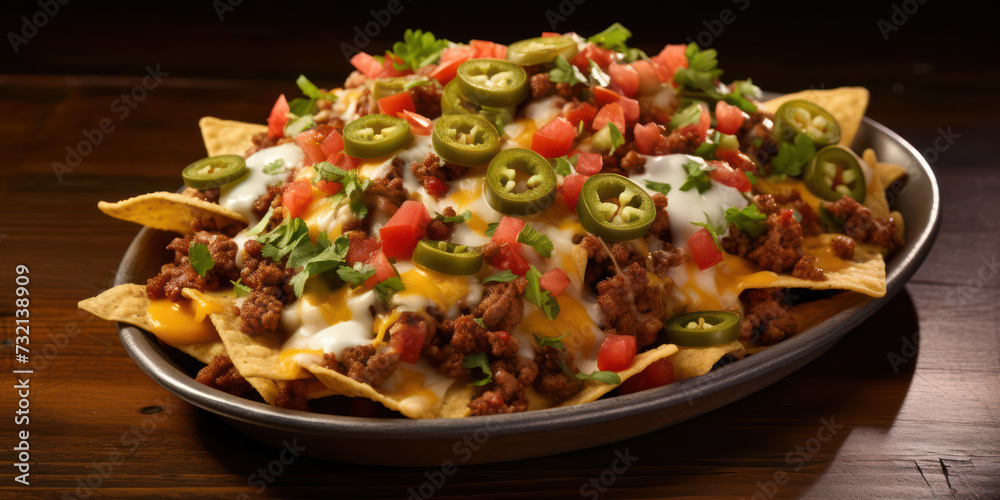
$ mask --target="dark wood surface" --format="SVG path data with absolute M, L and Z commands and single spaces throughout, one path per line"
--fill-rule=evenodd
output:
M 593 478 L 615 479 L 600 497 L 687 497 L 996 498 L 1000 493 L 1000 284 L 997 275 L 1000 176 L 995 159 L 995 69 L 974 68 L 942 57 L 900 56 L 886 50 L 796 64 L 794 71 L 776 61 L 745 61 L 734 74 L 768 75 L 761 84 L 775 91 L 856 83 L 873 89 L 869 116 L 893 128 L 921 150 L 932 150 L 941 129 L 961 135 L 932 162 L 943 192 L 944 223 L 932 253 L 904 291 L 817 361 L 759 393 L 689 422 L 623 442 L 562 455 L 501 464 L 461 466 L 435 494 L 440 497 L 472 495 L 489 498 L 592 495 L 581 487 Z M 77 311 L 74 304 L 109 287 L 121 256 L 138 227 L 100 215 L 95 203 L 178 186 L 178 169 L 204 154 L 195 122 L 204 115 L 261 122 L 277 92 L 294 92 L 294 73 L 282 80 L 192 77 L 200 71 L 175 72 L 123 119 L 113 101 L 140 83 L 142 64 L 125 76 L 0 75 L 0 177 L 3 189 L 0 207 L 0 312 L 4 342 L 0 349 L 4 373 L 0 401 L 0 498 L 80 496 L 105 497 L 406 497 L 439 468 L 372 467 L 297 458 L 269 483 L 254 475 L 280 457 L 279 452 L 235 432 L 210 415 L 169 395 L 140 371 L 123 351 L 114 326 Z M 32 355 L 35 372 L 30 378 L 31 486 L 15 484 L 11 449 L 15 444 L 13 355 L 14 267 L 21 263 L 31 268 Z M 52 168 L 106 117 L 114 126 L 72 171 L 58 179 Z M 619 452 L 627 452 L 635 462 L 618 476 L 608 472 Z

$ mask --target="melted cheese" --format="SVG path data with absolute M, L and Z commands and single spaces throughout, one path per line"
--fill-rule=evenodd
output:
M 265 166 L 278 160 L 282 160 L 287 168 L 296 168 L 301 166 L 304 160 L 304 153 L 294 142 L 263 149 L 255 153 L 246 159 L 246 165 L 250 173 L 239 181 L 223 186 L 220 190 L 219 205 L 239 213 L 248 219 L 250 228 L 259 220 L 253 212 L 253 203 L 265 193 L 268 185 L 284 182 L 284 173 L 274 175 L 270 175 L 263 172 Z
M 218 334 L 208 318 L 208 314 L 223 312 L 223 305 L 209 299 L 189 300 L 183 300 L 175 303 L 167 299 L 155 299 L 150 301 L 146 311 L 152 333 L 169 345 L 176 346 L 204 343 L 219 340 Z
M 410 311 L 421 311 L 432 305 L 448 317 L 457 317 L 459 313 L 459 306 L 466 304 L 476 305 L 480 300 L 482 287 L 478 280 L 475 276 L 452 276 L 417 267 L 401 273 L 400 277 L 406 289 L 394 295 L 392 299 L 392 305 Z
M 420 359 L 414 364 L 401 363 L 397 368 L 385 381 L 381 387 L 381 391 L 392 397 L 401 398 L 400 405 L 416 413 L 424 413 L 440 406 L 448 389 L 454 384 L 454 380 L 440 373 L 437 369 L 424 359 Z

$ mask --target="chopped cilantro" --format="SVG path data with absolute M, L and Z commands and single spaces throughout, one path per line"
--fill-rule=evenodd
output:
M 592 60 L 588 59 L 589 63 L 589 73 L 591 86 L 596 86 L 607 87 L 611 82 L 610 76 L 601 69 L 599 65 Z
M 480 369 L 485 376 L 485 378 L 479 380 L 471 383 L 468 385 L 475 386 L 482 386 L 492 382 L 492 373 L 487 355 L 483 352 L 474 352 L 476 353 L 466 354 L 463 360 L 463 366 L 469 369 Z
M 284 159 L 278 158 L 272 162 L 265 165 L 263 169 L 263 173 L 270 175 L 277 175 L 285 173 L 287 170 Z
M 671 185 L 667 183 L 663 183 L 649 180 L 647 179 L 645 183 L 646 188 L 663 194 L 667 195 L 671 189 Z
M 759 212 L 757 205 L 751 204 L 742 209 L 731 207 L 725 211 L 725 221 L 735 225 L 753 238 L 761 236 L 766 230 L 766 225 L 767 215 Z
M 342 265 L 337 269 L 337 275 L 346 283 L 355 287 L 361 286 L 370 278 L 375 275 L 375 269 L 373 266 L 359 262 L 356 262 L 353 267 Z
M 188 253 L 190 264 L 201 277 L 206 277 L 206 273 L 213 268 L 215 264 L 207 245 L 200 243 L 192 243 L 189 248 L 189 253 Z
M 446 216 L 440 213 L 436 213 L 435 220 L 439 220 L 445 223 L 462 223 L 466 222 L 470 219 L 472 215 L 471 211 L 467 209 L 463 212 L 454 216 Z
M 592 43 L 606 49 L 611 49 L 620 52 L 626 52 L 628 48 L 625 42 L 632 36 L 632 33 L 620 23 L 616 22 L 605 30 L 588 38 L 588 42 Z
M 315 246 L 310 239 L 308 227 L 302 219 L 297 218 L 290 221 L 286 221 L 270 232 L 258 237 L 257 241 L 263 245 L 262 255 L 277 261 L 288 256 L 286 267 L 290 269 L 303 268 L 288 282 L 293 286 L 296 297 L 302 295 L 306 281 L 311 277 L 337 268 L 345 261 L 350 241 L 343 235 L 331 242 L 326 232 L 320 232 Z
M 517 241 L 525 244 L 531 247 L 541 255 L 547 258 L 551 257 L 552 252 L 554 247 L 552 241 L 545 235 L 534 230 L 530 222 L 526 222 L 524 226 L 517 236 Z
M 393 295 L 405 289 L 405 286 L 400 278 L 398 276 L 389 278 L 377 284 L 374 289 L 375 294 L 379 297 L 382 302 L 387 305 Z
M 500 223 L 488 223 L 487 229 L 484 233 L 484 235 L 488 237 L 492 237 L 496 230 L 499 224 Z
M 249 295 L 252 290 L 247 286 L 242 284 L 242 278 L 238 279 L 240 280 L 235 281 L 229 280 L 234 287 L 237 297 L 243 297 Z
M 610 135 L 611 148 L 608 154 L 611 154 L 625 143 L 624 137 L 621 132 L 614 123 L 608 122 L 607 125 L 609 129 Z
M 751 183 L 751 185 L 756 185 L 757 183 L 757 177 L 753 172 L 749 171 L 743 171 L 744 174 L 748 179 Z
M 694 101 L 689 105 L 675 112 L 671 117 L 669 124 L 671 129 L 678 129 L 686 126 L 698 124 L 702 112 L 701 103 L 700 101 Z
M 549 71 L 550 81 L 554 83 L 566 83 L 572 86 L 579 83 L 586 84 L 588 80 L 586 76 L 574 65 L 570 64 L 566 58 L 560 55 L 555 59 L 555 67 Z
M 473 321 L 478 325 L 485 329 L 487 328 L 485 323 L 483 319 L 481 318 L 474 318 Z
M 268 211 L 258 224 L 257 224 L 246 232 L 246 236 L 255 236 L 260 233 L 265 229 L 271 218 L 274 210 L 273 207 L 268 209 Z
M 718 239 L 720 235 L 723 235 L 727 232 L 728 228 L 725 222 L 718 224 L 713 223 L 712 219 L 704 212 L 706 222 L 691 222 L 692 225 L 704 228 L 709 232 L 717 248 L 721 251 L 722 249 Z
M 306 77 L 300 74 L 296 81 L 297 85 L 305 97 L 296 98 L 289 101 L 290 112 L 300 116 L 309 115 L 317 111 L 316 102 L 321 99 L 330 101 L 334 101 L 338 98 L 332 93 L 322 91 Z
M 581 372 L 573 373 L 561 358 L 556 358 L 557 363 L 562 368 L 564 372 L 581 380 L 592 380 L 610 385 L 618 385 L 622 382 L 620 377 L 616 372 L 610 371 L 596 371 L 590 374 L 586 374 Z
M 509 270 L 504 270 L 489 276 L 482 281 L 482 284 L 486 284 L 494 282 L 500 283 L 504 283 L 512 281 L 518 277 L 517 275 L 513 273 Z
M 792 142 L 782 142 L 779 146 L 779 151 L 771 160 L 771 165 L 773 173 L 781 177 L 788 176 L 796 176 L 801 174 L 803 166 L 815 155 L 816 151 L 814 143 L 807 134 L 800 133 L 796 135 Z
M 687 47 L 685 53 L 688 63 L 688 68 L 678 68 L 675 72 L 673 78 L 679 87 L 694 90 L 699 90 L 713 96 L 721 96 L 717 89 L 716 81 L 724 72 L 718 68 L 717 53 L 715 49 L 700 50 L 699 46 L 692 42 Z
M 298 110 L 291 110 L 288 122 L 286 124 L 283 132 L 286 137 L 293 137 L 301 132 L 316 126 L 316 124 L 313 119 L 313 115 L 307 112 L 295 112 Z
M 700 193 L 703 193 L 712 187 L 711 183 L 711 179 L 708 172 L 715 169 L 705 164 L 694 160 L 684 163 L 683 166 L 687 172 L 688 176 L 686 181 L 679 189 L 682 191 L 688 191 L 694 188 Z
M 556 173 L 564 177 L 572 174 L 579 158 L 579 155 L 575 155 L 571 157 L 562 156 L 555 159 L 555 164 L 554 168 Z
M 560 311 L 560 307 L 556 298 L 552 296 L 550 292 L 542 290 L 539 281 L 541 273 L 532 265 L 525 276 L 528 282 L 524 297 L 530 302 L 539 307 L 550 320 L 554 320 L 558 315 Z
M 534 337 L 539 346 L 543 348 L 547 347 L 551 347 L 558 350 L 563 350 L 564 348 L 561 340 L 565 338 L 570 334 L 566 332 L 561 335 L 556 337 L 550 337 L 533 333 Z
M 352 212 L 360 218 L 365 218 L 368 210 L 362 193 L 370 186 L 370 180 L 359 178 L 355 171 L 345 171 L 334 165 L 327 162 L 321 162 L 314 165 L 316 174 L 313 181 L 325 180 L 329 182 L 336 182 L 342 184 L 343 190 L 331 196 L 338 202 L 347 199 Z
M 448 40 L 438 39 L 429 31 L 425 32 L 419 29 L 415 30 L 407 29 L 404 33 L 403 41 L 394 43 L 391 53 L 400 59 L 403 63 L 394 63 L 394 68 L 401 71 L 408 69 L 417 70 L 438 60 L 441 54 L 449 45 Z

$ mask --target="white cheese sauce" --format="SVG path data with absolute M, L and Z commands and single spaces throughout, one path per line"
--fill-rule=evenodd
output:
M 280 174 L 270 175 L 263 172 L 265 166 L 277 160 L 282 160 L 286 169 L 300 168 L 305 157 L 302 151 L 294 142 L 263 149 L 255 153 L 245 160 L 250 173 L 241 180 L 222 187 L 220 190 L 219 205 L 243 215 L 249 222 L 248 227 L 253 227 L 259 220 L 253 212 L 253 203 L 265 193 L 269 185 L 283 183 L 287 170 L 281 170 Z

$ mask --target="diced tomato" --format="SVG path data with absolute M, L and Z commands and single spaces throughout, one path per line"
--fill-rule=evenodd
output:
M 700 228 L 687 242 L 688 248 L 692 258 L 701 270 L 705 270 L 723 261 L 723 255 L 713 240 L 712 236 L 706 228 Z
M 559 33 L 549 32 L 542 32 L 541 37 L 543 38 L 562 37 L 563 35 Z
M 598 370 L 605 371 L 621 371 L 630 367 L 637 352 L 636 337 L 629 335 L 608 334 L 599 349 L 597 364 Z
M 739 107 L 732 105 L 720 100 L 716 103 L 715 113 L 717 125 L 716 128 L 721 133 L 732 135 L 737 133 L 741 127 L 745 119 L 743 111 Z
M 628 123 L 636 123 L 640 116 L 640 111 L 639 102 L 635 99 L 623 97 L 619 100 L 619 104 L 622 106 L 625 118 Z
M 284 128 L 287 123 L 290 110 L 289 105 L 284 94 L 281 94 L 274 104 L 267 120 L 268 124 L 268 137 L 273 139 L 284 137 Z
M 299 217 L 312 200 L 313 196 L 312 184 L 306 180 L 301 180 L 285 185 L 282 195 L 282 205 L 288 209 L 289 213 L 289 217 L 293 219 Z
M 418 359 L 422 350 L 427 331 L 426 329 L 415 324 L 402 322 L 397 322 L 391 328 L 389 332 L 390 337 L 389 342 L 390 346 L 398 353 L 401 361 L 407 363 L 415 363 Z
M 364 52 L 359 52 L 352 57 L 350 61 L 352 65 L 367 77 L 370 78 L 377 78 L 381 72 L 383 65 L 377 61 L 374 57 Z
M 371 237 L 365 238 L 354 238 L 349 241 L 349 246 L 346 258 L 347 263 L 352 266 L 356 263 L 367 263 L 376 255 L 381 248 L 381 245 L 377 238 Z
M 420 201 L 406 200 L 380 231 L 383 251 L 387 257 L 398 258 L 410 258 L 419 240 L 425 237 L 427 225 L 431 222 L 431 218 L 425 206 Z
M 406 119 L 409 124 L 412 131 L 415 135 L 421 135 L 425 136 L 431 134 L 433 130 L 433 124 L 431 120 L 413 111 L 405 110 L 396 114 L 397 116 Z
M 780 220 L 783 225 L 789 225 L 795 222 L 794 217 L 794 211 L 791 209 L 781 209 L 780 214 Z
M 490 260 L 490 264 L 497 269 L 505 270 L 509 270 L 515 274 L 522 276 L 526 274 L 530 268 L 528 261 L 512 249 L 509 245 L 502 246 L 495 256 Z
M 440 59 L 441 63 L 456 60 L 463 62 L 472 58 L 475 52 L 471 46 L 465 45 L 455 45 L 444 50 L 441 55 Z
M 415 107 L 409 91 L 405 91 L 387 96 L 377 100 L 380 113 L 390 116 L 396 116 L 404 111 L 415 111 Z
M 660 83 L 658 71 L 650 61 L 640 59 L 629 64 L 636 72 L 638 79 L 638 91 L 641 93 L 649 93 L 654 91 Z
M 541 275 L 539 279 L 539 283 L 542 289 L 550 292 L 553 296 L 557 297 L 566 291 L 565 290 L 569 287 L 570 281 L 565 271 L 560 268 L 554 268 Z
M 638 93 L 639 83 L 639 75 L 635 68 L 627 64 L 611 63 L 608 69 L 608 73 L 611 78 L 611 82 L 619 88 L 625 97 L 633 97 Z
M 576 128 L 582 120 L 585 126 L 589 127 L 597 113 L 597 108 L 588 103 L 573 102 L 566 105 L 560 116 L 566 119 Z
M 597 104 L 602 106 L 607 104 L 617 102 L 621 97 L 621 95 L 605 87 L 593 87 L 592 92 L 593 90 L 594 99 Z
M 595 153 L 580 153 L 574 170 L 579 174 L 587 176 L 594 175 L 600 172 L 603 166 L 602 155 Z
M 531 145 L 531 149 L 536 152 L 547 158 L 553 158 L 561 156 L 565 154 L 573 147 L 573 143 L 577 135 L 576 127 L 563 117 L 557 117 L 542 128 L 533 133 Z
M 593 130 L 601 130 L 606 124 L 610 122 L 615 124 L 619 131 L 625 134 L 625 116 L 621 105 L 616 102 L 612 102 L 603 106 L 596 115 L 592 123 Z
M 688 67 L 688 61 L 685 53 L 687 46 L 682 44 L 675 45 L 666 45 L 662 51 L 657 55 L 650 59 L 661 68 L 661 82 L 668 82 L 672 80 L 673 75 L 677 69 Z
M 384 78 L 402 76 L 408 74 L 412 74 L 413 70 L 398 70 L 395 68 L 395 64 L 402 64 L 403 62 L 401 58 L 389 52 L 387 52 L 383 61 L 381 70 L 379 71 L 378 78 Z
M 576 213 L 577 203 L 580 192 L 584 183 L 589 176 L 574 173 L 564 178 L 562 186 L 562 193 L 568 209 L 573 213 Z
M 757 167 L 749 157 L 737 150 L 727 149 L 716 149 L 715 156 L 737 169 L 746 172 L 748 171 L 756 174 L 758 169 Z
M 704 142 L 707 137 L 707 133 L 711 124 L 711 117 L 707 107 L 704 103 L 700 104 L 701 112 L 698 123 L 686 126 L 684 129 L 694 129 L 697 133 L 700 141 Z
M 322 151 L 327 157 L 337 152 L 343 151 L 343 140 L 342 135 L 338 131 L 334 129 L 327 136 L 320 145 Z
M 442 180 L 440 178 L 429 175 L 424 178 L 422 183 L 426 191 L 431 195 L 435 197 L 442 197 L 448 190 L 448 185 Z
M 751 189 L 751 184 L 749 178 L 740 170 L 732 168 L 729 164 L 723 161 L 710 161 L 709 166 L 715 168 L 708 173 L 712 179 L 722 184 L 739 190 L 743 192 L 749 192 Z
M 662 358 L 652 363 L 640 373 L 634 375 L 623 382 L 618 388 L 619 394 L 628 394 L 642 391 L 669 384 L 674 382 L 674 372 L 672 364 L 669 358 Z
M 519 234 L 525 225 L 525 221 L 516 217 L 508 216 L 503 216 L 492 236 L 491 241 L 499 245 L 505 244 L 520 255 L 522 243 L 517 240 Z
M 365 281 L 364 285 L 369 288 L 373 288 L 376 284 L 381 282 L 396 275 L 391 263 L 383 251 L 379 250 L 374 254 L 368 262 L 375 270 L 375 274 L 367 280 Z
M 315 182 L 314 186 L 319 190 L 329 196 L 338 193 L 343 189 L 343 185 L 341 183 L 323 180 Z
M 651 154 L 655 151 L 660 150 L 665 147 L 666 139 L 656 123 L 652 122 L 645 124 L 636 124 L 634 128 L 635 144 L 640 153 L 645 154 Z
M 592 43 L 588 43 L 570 62 L 585 72 L 589 72 L 589 60 L 593 60 L 602 70 L 607 70 L 615 55 L 615 51 L 608 49 L 604 49 L 596 46 Z
M 329 134 L 334 130 L 330 125 L 321 125 L 308 130 L 303 131 L 296 135 L 295 140 L 296 144 L 302 149 L 305 155 L 304 165 L 308 166 L 314 163 L 323 161 L 328 155 L 323 150 L 321 145 Z
M 442 85 L 447 84 L 457 76 L 457 69 L 459 65 L 467 59 L 453 59 L 451 60 L 441 62 L 430 74 L 430 76 L 438 81 Z
M 504 59 L 506 56 L 507 46 L 488 41 L 478 40 L 470 40 L 469 44 L 472 48 L 474 53 L 473 58 L 489 58 Z
M 328 156 L 326 160 L 327 162 L 340 168 L 343 170 L 354 170 L 362 163 L 361 159 L 352 157 L 346 154 L 342 151 L 339 151 Z

